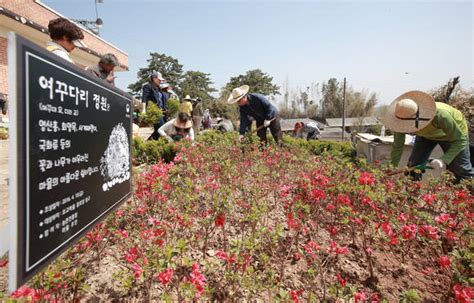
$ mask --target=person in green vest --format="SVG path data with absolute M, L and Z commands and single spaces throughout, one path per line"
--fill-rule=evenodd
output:
M 460 111 L 445 103 L 435 102 L 431 95 L 419 91 L 409 91 L 396 98 L 389 107 L 384 119 L 385 126 L 394 132 L 394 142 L 391 154 L 391 164 L 397 167 L 404 149 L 405 134 L 411 134 L 416 135 L 414 144 L 408 163 L 408 168 L 428 166 L 434 169 L 441 169 L 446 168 L 453 173 L 457 180 L 474 178 L 474 170 L 470 158 L 468 131 L 466 119 Z M 439 159 L 429 159 L 432 151 L 439 143 L 445 154 Z M 416 180 L 421 180 L 421 174 L 412 172 L 412 177 Z

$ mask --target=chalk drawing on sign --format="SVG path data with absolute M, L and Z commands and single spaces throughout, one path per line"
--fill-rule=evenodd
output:
M 100 164 L 101 174 L 104 178 L 104 183 L 102 187 L 103 191 L 107 191 L 113 186 L 124 182 L 130 179 L 130 175 L 129 171 L 130 165 L 129 144 L 129 140 L 125 129 L 121 123 L 120 123 L 114 127 L 109 138 L 108 146 L 100 160 Z

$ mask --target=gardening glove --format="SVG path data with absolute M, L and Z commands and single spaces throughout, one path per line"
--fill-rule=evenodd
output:
M 430 166 L 434 169 L 438 169 L 437 170 L 445 168 L 445 165 L 442 160 L 436 159 L 430 159 L 429 162 Z
M 265 126 L 263 127 L 267 127 L 271 124 L 271 120 L 265 120 L 263 124 Z
M 242 141 L 244 137 L 243 135 L 239 135 L 239 142 L 243 142 Z

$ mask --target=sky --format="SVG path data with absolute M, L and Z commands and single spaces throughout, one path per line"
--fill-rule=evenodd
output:
M 460 76 L 462 88 L 469 90 L 474 88 L 474 62 L 473 21 L 474 9 L 472 0 L 458 1 L 383 1 L 316 1 L 264 0 L 216 1 L 105 0 L 97 4 L 98 14 L 104 23 L 100 36 L 127 53 L 129 57 L 129 71 L 117 73 L 116 85 L 126 91 L 127 85 L 136 81 L 138 68 L 146 67 L 150 52 L 163 53 L 178 59 L 184 71 L 191 70 L 209 73 L 216 89 L 222 88 L 231 78 L 252 69 L 258 68 L 270 75 L 283 93 L 287 82 L 290 91 L 304 90 L 308 86 L 335 78 L 342 82 L 346 76 L 348 86 L 355 90 L 378 94 L 379 104 L 387 104 L 404 92 L 412 89 L 428 91 L 442 85 L 455 76 Z M 41 0 L 48 6 L 69 18 L 96 20 L 95 0 Z

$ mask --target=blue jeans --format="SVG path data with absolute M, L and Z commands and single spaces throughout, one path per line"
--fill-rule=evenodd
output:
M 416 137 L 412 152 L 407 163 L 409 167 L 426 164 L 433 149 L 439 144 L 445 153 L 451 145 L 451 142 L 430 140 L 419 136 Z M 474 178 L 474 170 L 470 158 L 469 138 L 467 137 L 468 143 L 465 149 L 461 151 L 447 167 L 447 169 L 453 173 L 457 180 L 464 179 L 470 179 Z M 421 179 L 421 175 L 417 174 L 410 174 L 416 179 Z

